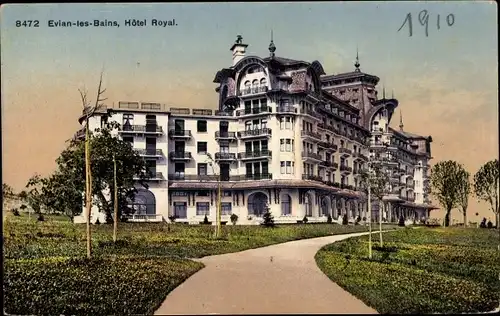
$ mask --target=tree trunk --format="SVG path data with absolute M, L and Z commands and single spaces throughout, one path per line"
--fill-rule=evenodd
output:
M 380 199 L 379 216 L 379 231 L 380 247 L 383 247 L 383 243 L 382 228 L 382 222 L 383 214 L 384 208 L 385 210 L 384 204 L 382 201 L 382 199 Z
M 445 227 L 449 227 L 450 221 L 450 217 L 451 209 L 450 209 L 446 211 L 445 219 L 444 221 L 444 225 Z
M 467 209 L 463 209 L 464 226 L 464 227 L 468 227 L 467 218 Z

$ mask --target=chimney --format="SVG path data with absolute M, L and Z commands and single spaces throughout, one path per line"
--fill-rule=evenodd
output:
M 230 49 L 232 53 L 233 66 L 237 63 L 243 58 L 245 57 L 246 49 L 248 46 L 247 44 L 243 44 L 242 40 L 243 40 L 242 36 L 238 35 L 236 40 L 235 42 Z

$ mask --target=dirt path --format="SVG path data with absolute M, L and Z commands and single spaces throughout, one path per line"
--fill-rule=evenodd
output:
M 207 257 L 198 260 L 207 266 L 191 277 L 169 294 L 155 314 L 159 315 L 172 314 L 265 314 L 294 313 L 369 313 L 373 314 L 378 313 L 341 288 L 321 272 L 314 259 L 316 252 L 324 245 L 347 238 L 364 235 L 368 233 L 356 233 L 350 234 L 324 237 L 290 242 L 241 252 Z

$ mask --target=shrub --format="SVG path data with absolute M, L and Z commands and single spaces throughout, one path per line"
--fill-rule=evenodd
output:
M 398 226 L 402 227 L 406 226 L 405 225 L 404 217 L 402 216 L 400 216 Z
M 491 228 L 489 229 L 493 228 L 493 224 L 490 219 L 487 224 L 487 228 Z
M 209 221 L 207 216 L 206 213 L 203 221 L 203 225 L 204 224 L 208 225 L 209 223 Z
M 348 219 L 347 214 L 344 214 L 342 220 L 342 225 L 348 225 Z
M 14 216 L 21 216 L 17 208 L 15 208 L 10 211 L 12 212 Z
M 168 217 L 171 222 L 174 223 L 175 223 L 175 221 L 177 217 L 178 216 L 172 215 Z
M 327 223 L 332 223 L 333 221 L 332 216 L 329 214 L 327 218 Z
M 364 217 L 362 219 L 365 223 L 367 219 L 368 218 Z
M 361 221 L 361 217 L 358 215 L 355 222 L 356 226 L 357 224 L 358 226 Z
M 237 215 L 233 213 L 230 217 L 230 219 L 233 225 L 237 225 L 236 224 L 238 220 L 238 215 Z
M 100 225 L 101 223 L 100 224 L 99 218 L 98 218 L 95 223 L 95 225 Z
M 302 221 L 304 224 L 307 224 L 308 220 L 307 216 L 305 215 Z
M 274 219 L 273 215 L 271 214 L 269 210 L 267 210 L 267 212 L 263 214 L 263 221 L 262 225 L 264 225 L 266 227 L 273 227 L 275 226 Z
M 480 224 L 480 228 L 486 228 L 486 218 L 483 218 Z
M 45 220 L 43 214 L 40 213 L 37 219 L 39 221 L 44 221 Z

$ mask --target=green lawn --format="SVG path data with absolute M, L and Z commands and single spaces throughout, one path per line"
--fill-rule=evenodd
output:
M 45 222 L 29 221 L 24 215 L 20 217 L 8 216 L 4 223 L 4 254 L 6 261 L 4 272 L 4 291 L 7 313 L 18 314 L 151 314 L 171 290 L 204 266 L 188 259 L 249 249 L 294 240 L 346 233 L 367 231 L 365 226 L 345 226 L 334 224 L 283 225 L 272 228 L 256 226 L 223 226 L 223 237 L 217 240 L 213 239 L 214 226 L 155 223 L 119 223 L 118 244 L 112 243 L 112 225 L 92 225 L 93 260 L 85 260 L 86 248 L 85 225 L 75 225 L 70 222 L 49 218 Z M 385 228 L 394 228 L 387 224 Z
M 350 239 L 325 246 L 316 254 L 316 261 L 321 270 L 333 281 L 381 313 L 455 313 L 492 311 L 499 306 L 500 284 L 498 277 L 500 270 L 500 253 L 497 249 L 498 241 L 498 231 L 491 229 L 463 228 L 423 228 L 405 229 L 383 234 L 384 249 L 375 244 L 372 261 L 368 259 L 368 236 Z M 378 241 L 378 235 L 374 235 L 374 240 Z

